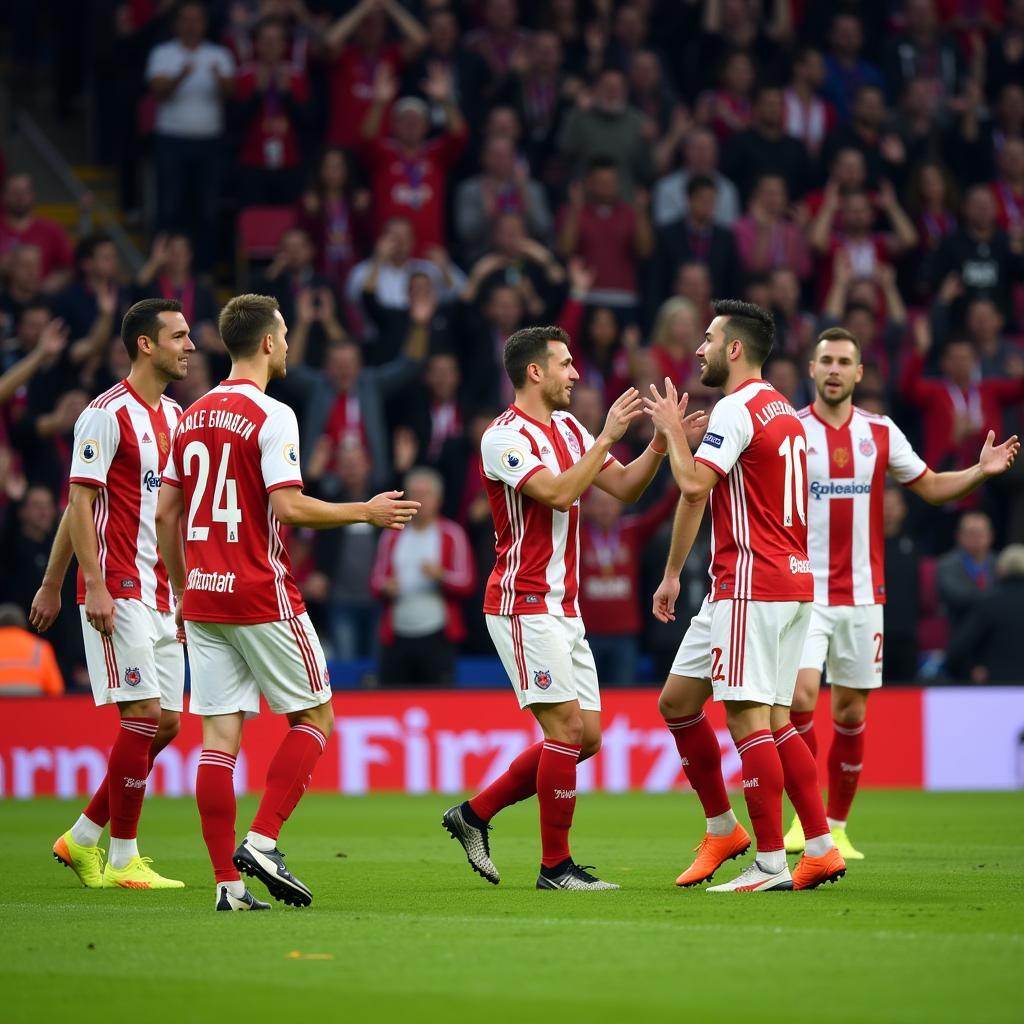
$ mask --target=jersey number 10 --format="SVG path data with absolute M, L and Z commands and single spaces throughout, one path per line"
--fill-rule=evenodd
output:
M 806 453 L 806 441 L 803 436 L 785 437 L 777 452 L 785 460 L 785 472 L 782 522 L 785 527 L 792 527 L 794 502 L 797 515 L 801 524 L 806 524 L 806 514 L 805 510 L 806 494 L 804 471 L 804 463 L 800 457 L 802 453 Z
M 231 453 L 231 443 L 223 443 L 214 489 L 211 514 L 212 523 L 225 523 L 227 541 L 235 544 L 238 540 L 238 527 L 242 520 L 242 514 L 237 502 L 237 492 L 236 479 L 226 477 Z M 195 484 L 188 516 L 186 534 L 186 541 L 207 541 L 211 527 L 195 525 L 195 518 L 204 499 L 210 472 L 210 452 L 206 444 L 200 441 L 192 441 L 186 447 L 183 454 L 183 473 L 190 477 L 192 461 L 198 462 Z

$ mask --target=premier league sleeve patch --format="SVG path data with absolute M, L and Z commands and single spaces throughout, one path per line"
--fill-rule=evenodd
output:
M 287 443 L 283 449 L 283 456 L 286 463 L 291 466 L 298 466 L 299 462 L 298 447 L 295 443 Z
M 93 463 L 99 454 L 99 445 L 96 439 L 90 438 L 82 441 L 79 450 L 79 455 L 82 461 L 86 463 Z
M 512 472 L 517 472 L 521 471 L 525 463 L 525 458 L 523 452 L 515 448 L 511 448 L 504 451 L 501 456 L 501 461 L 505 468 Z

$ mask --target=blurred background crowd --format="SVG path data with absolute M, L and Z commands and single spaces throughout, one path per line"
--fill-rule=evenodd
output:
M 329 500 L 355 500 L 398 486 L 424 505 L 412 529 L 380 538 L 370 526 L 288 537 L 293 567 L 341 685 L 505 685 L 482 620 L 482 589 L 493 562 L 493 528 L 476 458 L 481 431 L 512 398 L 500 361 L 504 339 L 523 324 L 558 323 L 570 332 L 580 375 L 572 410 L 596 435 L 610 399 L 668 375 L 705 410 L 717 397 L 700 387 L 694 357 L 716 297 L 742 297 L 774 310 L 778 344 L 765 376 L 799 407 L 813 399 L 805 367 L 817 331 L 842 323 L 862 341 L 865 369 L 857 404 L 894 417 L 935 471 L 973 465 L 987 431 L 1020 431 L 1024 372 L 1024 0 L 921 0 L 815 3 L 804 0 L 210 0 L 54 0 L 8 6 L 0 16 L 13 55 L 8 86 L 15 100 L 46 82 L 57 118 L 88 118 L 94 160 L 116 180 L 115 215 L 144 249 L 134 261 L 84 206 L 71 230 L 37 210 L 32 173 L 6 160 L 0 215 L 0 602 L 0 645 L 35 655 L 22 628 L 65 500 L 72 425 L 85 404 L 129 369 L 116 332 L 127 304 L 153 294 L 180 298 L 198 350 L 175 396 L 185 407 L 223 377 L 228 364 L 215 327 L 220 303 L 243 289 L 276 295 L 290 329 L 289 375 L 272 389 L 299 414 L 306 491 Z M 930 509 L 898 487 L 885 492 L 888 593 L 885 660 L 887 681 L 1020 681 L 1014 629 L 1024 615 L 1024 465 L 954 507 Z M 706 587 L 708 539 L 702 534 L 686 567 L 677 623 L 660 626 L 648 612 L 661 573 L 677 491 L 665 469 L 637 508 L 593 490 L 583 500 L 581 605 L 604 685 L 659 682 Z M 84 684 L 78 616 L 63 614 L 51 637 L 66 687 Z M 623 460 L 650 440 L 643 423 L 621 443 Z

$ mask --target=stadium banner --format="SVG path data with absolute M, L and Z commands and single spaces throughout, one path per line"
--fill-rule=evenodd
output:
M 541 736 L 529 714 L 517 710 L 512 694 L 492 691 L 402 692 L 335 693 L 336 726 L 310 788 L 355 795 L 381 791 L 417 793 L 473 790 L 500 774 L 514 756 Z M 985 690 L 952 688 L 882 690 L 873 694 L 862 785 L 881 788 L 1006 789 L 1024 786 L 1024 687 Z M 114 709 L 97 710 L 86 696 L 59 699 L 9 698 L 0 702 L 0 797 L 25 799 L 40 796 L 74 797 L 91 793 L 104 777 L 107 755 L 117 727 Z M 607 690 L 603 696 L 603 747 L 599 756 L 579 766 L 579 790 L 659 792 L 687 788 L 672 737 L 657 715 L 657 690 Z M 150 779 L 149 793 L 179 796 L 192 794 L 201 744 L 200 720 L 186 713 L 179 738 L 159 756 Z M 266 712 L 246 724 L 243 750 L 238 759 L 235 780 L 238 793 L 260 791 L 269 761 L 284 732 L 284 721 Z M 729 787 L 739 787 L 740 762 L 725 726 L 721 704 L 706 709 L 720 743 Z M 831 727 L 827 692 L 819 705 L 816 721 L 823 777 Z

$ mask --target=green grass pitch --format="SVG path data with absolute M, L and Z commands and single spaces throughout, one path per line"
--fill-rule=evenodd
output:
M 491 849 L 504 879 L 496 889 L 471 872 L 458 846 L 439 827 L 445 797 L 306 797 L 282 838 L 291 866 L 315 891 L 314 907 L 297 911 L 278 904 L 266 915 L 214 915 L 212 884 L 193 802 L 185 800 L 149 800 L 143 816 L 143 850 L 163 873 L 186 880 L 187 890 L 172 892 L 87 891 L 50 857 L 49 845 L 80 811 L 77 802 L 0 803 L 4 880 L 0 909 L 0 1011 L 5 1021 L 141 1022 L 242 1021 L 405 1021 L 543 1022 L 752 1021 L 961 1022 L 1021 1021 L 1024 952 L 1024 794 L 946 794 L 867 792 L 858 799 L 853 836 L 869 856 L 837 885 L 813 892 L 731 896 L 677 890 L 672 883 L 699 837 L 702 821 L 693 795 L 585 795 L 577 802 L 574 854 L 623 887 L 621 892 L 586 894 L 535 891 L 538 856 L 535 802 L 508 809 L 495 822 Z M 248 821 L 255 801 L 240 804 L 239 821 Z

